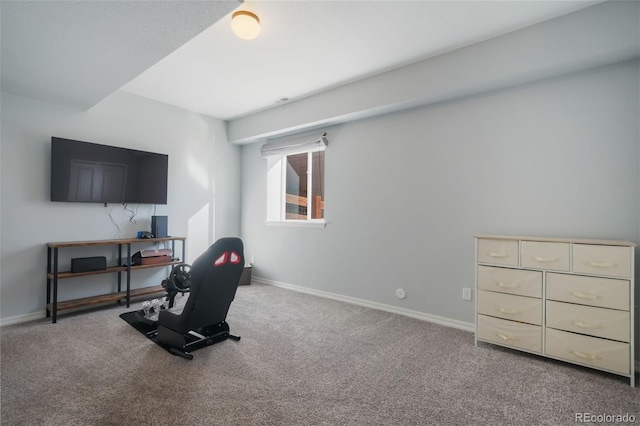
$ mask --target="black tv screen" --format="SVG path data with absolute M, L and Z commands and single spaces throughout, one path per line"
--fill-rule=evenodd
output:
M 168 155 L 85 142 L 55 137 L 51 139 L 51 201 L 109 203 L 166 204 L 167 200 L 168 165 Z

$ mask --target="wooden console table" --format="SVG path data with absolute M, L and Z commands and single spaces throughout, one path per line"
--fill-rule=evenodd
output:
M 123 239 L 64 242 L 47 242 L 48 255 L 47 260 L 47 294 L 46 317 L 52 317 L 52 323 L 56 323 L 58 311 L 67 310 L 109 302 L 125 300 L 128 308 L 132 297 L 141 296 L 165 292 L 160 285 L 131 290 L 130 285 L 131 270 L 155 268 L 174 265 L 184 262 L 185 256 L 185 237 L 165 237 L 161 238 L 141 239 L 135 238 Z M 58 264 L 58 253 L 61 248 L 97 246 L 114 246 L 118 246 L 117 264 L 98 271 L 81 272 L 59 271 Z M 101 274 L 106 273 L 118 273 L 118 279 L 117 292 L 71 300 L 58 301 L 58 280 L 63 279 Z M 175 257 L 175 242 L 179 240 L 182 244 L 182 255 L 180 259 L 164 263 L 145 265 L 132 265 L 132 257 L 131 248 L 132 244 L 144 244 L 164 242 L 172 243 L 172 252 Z M 122 280 L 121 273 L 126 272 L 126 290 L 122 291 Z M 123 258 L 122 249 L 126 245 L 126 258 Z

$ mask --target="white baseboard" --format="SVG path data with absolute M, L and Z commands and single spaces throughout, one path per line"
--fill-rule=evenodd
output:
M 34 312 L 36 313 L 22 314 L 10 317 L 0 319 L 0 327 L 10 325 L 41 319 L 46 317 L 44 312 Z
M 447 318 L 385 304 L 324 291 L 307 288 L 295 285 L 271 280 L 254 276 L 251 280 L 257 283 L 275 286 L 312 295 L 370 308 L 380 310 L 405 316 L 462 330 L 473 332 L 475 331 L 475 324 Z

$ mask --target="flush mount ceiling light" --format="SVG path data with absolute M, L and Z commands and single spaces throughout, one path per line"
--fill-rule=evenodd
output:
M 256 38 L 260 32 L 260 22 L 258 16 L 251 12 L 244 10 L 233 12 L 232 17 L 231 27 L 234 33 L 239 37 L 243 39 L 250 40 Z

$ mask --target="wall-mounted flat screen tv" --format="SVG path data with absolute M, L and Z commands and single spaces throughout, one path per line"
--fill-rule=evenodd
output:
M 168 165 L 168 155 L 61 138 L 51 137 L 51 201 L 109 203 L 156 204 L 167 204 Z

